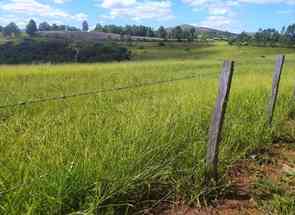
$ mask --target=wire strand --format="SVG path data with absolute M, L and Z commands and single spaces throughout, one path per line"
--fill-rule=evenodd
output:
M 187 80 L 198 78 L 205 76 L 216 74 L 220 74 L 215 72 L 213 73 L 199 74 L 175 79 L 165 80 L 161 80 L 153 82 L 149 82 L 138 84 L 127 86 L 119 87 L 108 89 L 102 89 L 94 91 L 83 92 L 69 95 L 58 96 L 50 97 L 46 97 L 38 99 L 23 101 L 12 104 L 9 104 L 0 106 L 0 109 L 4 109 L 23 106 L 33 104 L 42 103 L 50 101 L 55 101 L 64 100 L 77 97 L 81 97 L 94 95 L 113 92 L 118 91 L 133 89 L 149 86 L 156 85 L 164 84 L 178 81 Z

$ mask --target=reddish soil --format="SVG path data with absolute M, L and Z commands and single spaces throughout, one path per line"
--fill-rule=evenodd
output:
M 295 169 L 295 147 L 290 147 L 286 144 L 275 144 L 270 149 L 261 151 L 253 155 L 248 159 L 238 161 L 227 171 L 227 179 L 230 185 L 230 194 L 214 202 L 207 207 L 197 208 L 190 207 L 181 202 L 175 203 L 169 206 L 170 209 L 168 209 L 163 212 L 147 212 L 146 215 L 240 215 L 247 214 L 256 215 L 265 214 L 265 212 L 260 208 L 255 200 L 256 192 L 257 192 L 253 187 L 256 181 L 262 178 L 266 178 L 275 183 L 279 181 L 286 171 L 293 170 Z M 287 190 L 294 189 L 295 191 L 295 185 L 290 187 L 289 183 L 288 185 Z M 167 204 L 163 204 L 161 208 L 167 208 Z

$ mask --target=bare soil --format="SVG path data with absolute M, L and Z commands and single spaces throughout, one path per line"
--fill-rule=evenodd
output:
M 272 198 L 273 191 L 269 190 L 265 188 L 257 186 L 260 182 L 266 181 L 275 186 L 279 184 L 283 193 L 295 195 L 295 179 L 293 176 L 292 180 L 285 180 L 288 175 L 295 176 L 295 144 L 291 143 L 286 144 L 275 144 L 266 149 L 259 151 L 251 155 L 249 159 L 240 160 L 233 165 L 228 171 L 226 176 L 230 186 L 229 194 L 214 202 L 207 207 L 195 208 L 187 205 L 180 201 L 169 206 L 169 208 L 161 212 L 156 212 L 146 211 L 145 214 L 152 215 L 208 215 L 245 215 L 249 214 L 253 215 L 268 214 L 277 214 L 269 211 L 262 206 Z M 163 204 L 161 209 L 167 208 L 167 204 Z

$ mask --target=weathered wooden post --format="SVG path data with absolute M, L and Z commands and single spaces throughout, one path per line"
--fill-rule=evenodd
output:
M 272 126 L 273 116 L 276 104 L 278 94 L 279 90 L 279 86 L 284 63 L 285 61 L 285 56 L 283 55 L 279 55 L 277 58 L 274 74 L 273 76 L 272 91 L 267 112 L 268 112 L 268 124 L 270 128 Z
M 213 178 L 217 182 L 218 172 L 218 162 L 219 146 L 224 117 L 226 111 L 227 103 L 230 92 L 231 85 L 234 68 L 234 61 L 225 61 L 223 67 L 222 72 L 220 78 L 220 83 L 218 96 L 214 113 L 209 131 L 209 138 L 207 151 L 206 166 L 206 182 L 208 186 Z

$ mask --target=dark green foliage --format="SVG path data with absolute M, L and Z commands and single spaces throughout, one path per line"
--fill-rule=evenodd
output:
M 286 36 L 287 41 L 294 43 L 295 43 L 295 24 L 291 25 L 289 25 L 285 33 L 285 38 Z
M 163 26 L 156 30 L 150 27 L 142 25 L 132 25 L 120 26 L 111 24 L 109 25 L 105 25 L 97 24 L 94 30 L 95 31 L 109 33 L 113 33 L 123 35 L 122 37 L 126 35 L 132 36 L 149 37 L 153 37 L 165 39 L 182 41 L 185 40 L 192 42 L 199 34 L 203 33 L 207 33 L 207 38 L 229 39 L 235 36 L 235 34 L 229 32 L 221 31 L 213 29 L 199 28 L 189 25 L 184 25 L 178 26 L 174 28 L 166 28 Z
M 39 24 L 39 31 L 48 31 L 52 28 L 51 27 L 47 22 L 43 22 Z
M 20 34 L 20 30 L 16 24 L 12 22 L 9 24 L 5 27 L 4 27 L 2 32 L 5 37 L 19 36 L 18 35 Z
M 82 31 L 78 28 L 73 26 L 66 26 L 67 30 L 66 28 L 67 31 L 73 31 L 71 32 L 78 31 Z
M 173 37 L 177 39 L 179 42 L 183 40 L 182 39 L 184 38 L 184 33 L 182 28 L 180 27 L 182 26 L 177 26 L 177 27 L 173 29 L 172 33 Z
M 155 31 L 150 27 L 145 26 L 141 25 L 133 25 L 119 26 L 111 24 L 112 25 L 106 25 L 102 26 L 101 24 L 97 24 L 95 29 L 94 31 L 109 33 L 112 33 L 124 35 L 138 36 L 147 37 L 155 37 L 156 35 Z
M 127 48 L 123 47 L 119 47 L 112 45 L 106 45 L 98 43 L 94 45 L 85 46 L 81 48 L 80 53 L 78 58 L 78 62 L 89 62 L 106 61 L 110 61 L 114 60 L 119 61 L 129 59 L 130 54 Z
M 167 31 L 166 30 L 162 25 L 158 30 L 159 37 L 165 40 L 167 39 Z
M 38 29 L 37 28 L 36 22 L 34 20 L 30 20 L 27 26 L 26 27 L 26 33 L 31 36 L 32 36 L 36 33 Z
M 0 25 L 0 32 L 4 31 L 3 30 L 3 26 Z
M 166 44 L 162 41 L 161 40 L 158 44 L 159 47 L 164 47 Z
M 43 22 L 39 24 L 39 31 L 82 31 L 78 28 L 73 26 L 62 25 L 58 25 L 56 24 L 50 25 L 46 22 Z
M 49 62 L 53 63 L 72 62 L 84 62 L 115 61 L 113 60 L 120 61 L 129 59 L 130 53 L 127 48 L 121 47 L 114 44 L 98 44 L 80 45 L 72 44 L 64 40 L 53 39 L 47 40 L 38 40 L 27 39 L 17 44 L 9 42 L 0 46 L 0 62 L 3 64 L 12 64 L 35 63 L 42 63 Z
M 83 21 L 82 26 L 82 31 L 84 32 L 88 32 L 89 28 L 89 26 L 87 21 Z
M 280 32 L 275 29 L 259 29 L 259 31 L 254 34 L 248 34 L 244 32 L 237 36 L 235 39 L 229 40 L 229 44 L 232 45 L 247 45 L 264 46 L 268 46 L 272 47 L 279 46 L 294 47 L 295 43 L 295 24 L 291 25 L 290 24 L 287 28 L 285 27 L 284 26 Z

